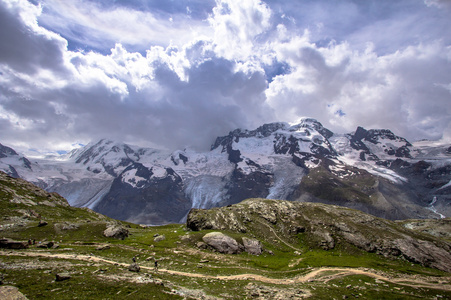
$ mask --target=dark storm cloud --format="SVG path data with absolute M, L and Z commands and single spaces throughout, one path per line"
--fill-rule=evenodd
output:
M 163 62 L 156 69 L 154 82 L 158 84 L 160 92 L 156 93 L 152 90 L 136 90 L 130 87 L 130 94 L 124 99 L 107 88 L 100 82 L 87 88 L 70 86 L 49 97 L 55 100 L 60 99 L 71 122 L 71 126 L 64 128 L 77 136 L 88 134 L 92 139 L 105 137 L 120 140 L 132 139 L 143 141 L 152 141 L 157 144 L 171 148 L 194 146 L 199 149 L 208 149 L 219 134 L 227 134 L 231 128 L 260 124 L 255 118 L 261 115 L 266 115 L 268 109 L 263 94 L 267 84 L 263 73 L 246 74 L 234 71 L 234 63 L 220 58 L 213 58 L 188 71 L 189 81 L 183 81 Z
M 258 116 L 267 115 L 270 109 L 265 103 L 264 92 L 266 85 L 264 74 L 257 72 L 250 74 L 234 71 L 234 63 L 223 59 L 213 58 L 188 71 L 189 80 L 185 82 L 178 81 L 172 73 L 166 69 L 157 71 L 157 79 L 162 85 L 165 90 L 164 97 L 155 104 L 156 113 L 153 117 L 165 125 L 160 126 L 161 138 L 165 144 L 172 144 L 172 146 L 189 145 L 196 145 L 204 149 L 210 146 L 219 134 L 226 134 L 232 128 L 255 126 Z
M 0 63 L 4 64 L 20 72 L 24 72 L 32 74 L 42 69 L 50 69 L 54 71 L 64 72 L 63 61 L 63 51 L 66 45 L 65 41 L 50 38 L 43 34 L 37 34 L 24 24 L 20 17 L 21 12 L 19 7 L 13 7 L 8 9 L 6 3 L 0 2 Z

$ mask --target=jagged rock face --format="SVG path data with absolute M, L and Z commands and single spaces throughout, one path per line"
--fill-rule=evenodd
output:
M 266 124 L 252 131 L 238 129 L 231 132 L 226 136 L 217 138 L 211 149 L 213 150 L 222 146 L 222 152 L 228 153 L 229 160 L 234 163 L 238 163 L 242 161 L 240 146 L 240 140 L 247 139 L 267 140 L 271 149 L 274 154 L 287 154 L 299 157 L 305 156 L 308 154 L 318 155 L 323 157 L 336 155 L 335 151 L 328 140 L 333 134 L 332 132 L 322 126 L 322 124 L 313 119 L 305 119 L 299 124 L 291 126 L 286 123 L 274 123 Z
M 364 170 L 353 167 L 338 165 L 331 161 L 327 161 L 316 168 L 310 171 L 308 175 L 304 177 L 298 188 L 290 200 L 295 199 L 302 201 L 314 202 L 318 202 L 343 206 L 360 210 L 373 215 L 394 220 L 398 219 L 417 218 L 421 218 L 425 216 L 435 217 L 434 213 L 423 207 L 424 205 L 416 194 L 412 190 L 409 184 L 398 185 L 393 183 L 386 179 L 374 176 Z
M 180 177 L 171 169 L 149 169 L 140 164 L 134 164 L 124 170 L 120 176 L 115 179 L 109 192 L 95 208 L 96 211 L 114 218 L 137 223 L 148 224 L 175 223 L 179 222 L 184 217 L 191 206 L 190 200 L 186 198 L 183 192 L 183 183 Z
M 261 197 L 265 197 L 269 194 L 269 190 L 273 183 L 273 174 L 266 172 L 255 171 L 249 174 L 245 174 L 241 169 L 235 169 L 232 175 L 231 179 L 226 187 L 228 192 L 227 191 L 228 199 L 226 205 L 237 203 L 245 199 L 250 198 Z
M 274 233 L 295 244 L 299 242 L 298 234 L 304 235 L 302 240 L 309 243 L 309 247 L 315 247 L 327 250 L 335 248 L 339 244 L 343 247 L 351 245 L 368 252 L 374 252 L 392 258 L 401 257 L 409 261 L 446 271 L 451 271 L 451 244 L 439 239 L 412 231 L 401 225 L 388 220 L 378 218 L 356 210 L 331 205 L 257 199 L 251 199 L 232 206 L 207 210 L 192 209 L 187 217 L 187 227 L 193 230 L 211 229 L 216 230 L 229 230 L 252 234 L 261 239 L 274 239 L 273 233 L 269 236 L 260 232 L 267 227 Z
M 5 146 L 1 144 L 0 145 L 0 158 L 3 158 L 14 155 L 18 155 L 12 148 Z
M 402 159 L 398 159 L 390 163 L 389 168 L 410 180 L 403 186 L 406 188 L 416 192 L 419 196 L 417 202 L 421 205 L 434 209 L 440 208 L 443 215 L 451 213 L 451 185 L 448 183 L 451 182 L 451 164 L 437 167 L 434 167 L 433 164 L 422 160 L 414 163 L 410 163 Z
M 17 165 L 30 171 L 32 171 L 32 165 L 30 161 L 26 158 L 20 155 L 13 149 L 4 145 L 0 144 L 0 159 L 6 158 L 7 159 L 12 157 L 16 162 Z M 20 176 L 18 172 L 14 166 L 10 164 L 5 164 L 0 161 L 0 169 L 9 175 L 15 178 L 19 178 Z
M 374 130 L 376 129 L 368 130 L 361 127 L 358 127 L 354 134 L 349 134 L 350 144 L 353 149 L 361 151 L 359 157 L 363 160 L 369 159 L 372 160 L 379 160 L 380 158 L 374 152 L 374 148 L 379 146 L 381 148 L 382 152 L 388 155 L 398 157 L 411 158 L 409 147 L 413 146 L 407 140 L 394 134 L 389 130 L 384 129 Z

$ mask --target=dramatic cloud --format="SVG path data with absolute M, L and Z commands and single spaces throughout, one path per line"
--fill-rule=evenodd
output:
M 451 118 L 451 34 L 451 11 L 447 1 L 342 1 L 335 3 L 328 1 L 260 1 L 256 0 L 178 1 L 92 1 L 84 0 L 54 1 L 0 0 L 0 131 L 2 143 L 23 150 L 33 147 L 43 150 L 71 149 L 71 145 L 101 138 L 109 138 L 142 145 L 151 145 L 173 149 L 188 146 L 207 150 L 216 137 L 238 127 L 253 128 L 267 122 L 280 121 L 294 122 L 303 116 L 315 117 L 333 131 L 349 132 L 360 126 L 371 128 L 390 128 L 397 134 L 412 140 L 450 138 Z
M 182 45 L 194 39 L 198 36 L 212 32 L 206 21 L 192 18 L 189 6 L 182 6 L 185 11 L 173 8 L 169 12 L 167 7 L 148 7 L 146 11 L 136 10 L 146 1 L 133 3 L 137 7 L 121 5 L 115 1 L 110 4 L 111 1 L 96 1 L 73 0 L 69 1 L 45 0 L 42 3 L 44 13 L 40 16 L 39 20 L 44 26 L 56 31 L 73 42 L 76 47 L 86 47 L 101 52 L 113 47 L 115 43 L 119 43 L 139 51 L 146 50 L 149 46 L 157 44 L 165 46 L 171 44 Z

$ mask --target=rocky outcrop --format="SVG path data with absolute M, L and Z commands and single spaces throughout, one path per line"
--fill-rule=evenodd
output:
M 263 250 L 261 242 L 259 240 L 245 237 L 242 238 L 242 239 L 245 251 L 250 254 L 254 255 L 258 255 L 262 254 Z
M 105 237 L 111 237 L 117 239 L 124 240 L 127 236 L 128 238 L 129 233 L 128 229 L 120 225 L 109 225 L 111 226 L 107 227 L 103 233 Z
M 409 220 L 397 221 L 397 223 L 402 225 L 403 227 L 419 232 L 443 239 L 451 243 L 451 218 L 447 218 L 443 219 L 431 219 L 413 220 Z
M 355 210 L 337 206 L 317 203 L 307 203 L 258 199 L 251 199 L 232 206 L 207 210 L 191 210 L 187 219 L 187 227 L 193 230 L 211 229 L 216 230 L 229 230 L 252 235 L 260 239 L 270 242 L 281 238 L 284 243 L 290 243 L 295 247 L 304 246 L 326 250 L 333 249 L 340 245 L 345 247 L 351 245 L 364 251 L 376 253 L 393 259 L 400 258 L 429 267 L 451 272 L 451 243 L 433 236 L 412 231 L 399 223 L 383 219 Z M 304 245 L 299 245 L 299 235 L 301 235 Z M 243 243 L 249 244 L 247 240 L 243 238 Z M 267 228 L 271 231 L 261 231 Z

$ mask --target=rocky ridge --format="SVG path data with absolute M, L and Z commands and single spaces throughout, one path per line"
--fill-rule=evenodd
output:
M 195 231 L 207 229 L 212 230 L 226 230 L 254 235 L 259 239 L 264 240 L 277 236 L 294 246 L 330 250 L 336 248 L 356 247 L 366 252 L 375 253 L 394 259 L 401 258 L 415 263 L 449 272 L 451 271 L 451 243 L 442 240 L 430 235 L 413 231 L 394 222 L 369 215 L 359 211 L 337 206 L 314 203 L 308 203 L 259 199 L 249 199 L 238 204 L 226 207 L 207 210 L 197 209 L 191 209 L 187 219 L 187 227 Z M 299 245 L 299 235 L 305 241 L 305 245 Z

